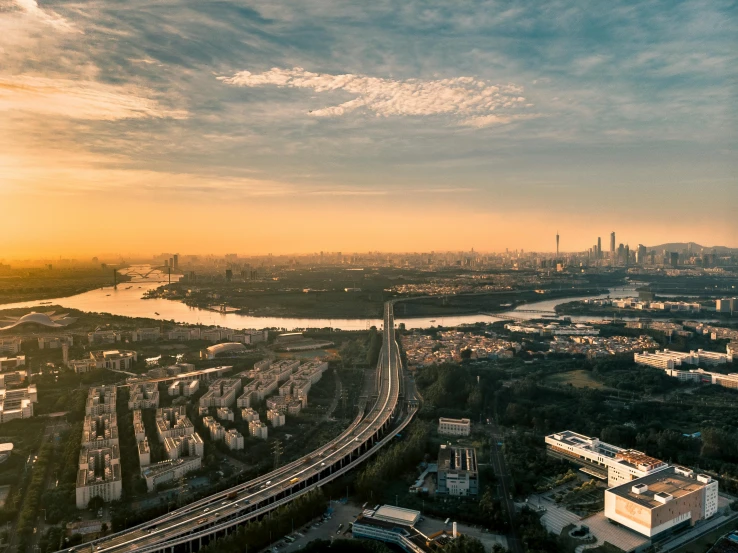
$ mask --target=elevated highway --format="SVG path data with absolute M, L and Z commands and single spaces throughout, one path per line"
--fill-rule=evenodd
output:
M 95 541 L 63 551 L 116 553 L 129 552 L 146 553 L 195 551 L 212 540 L 227 534 L 244 524 L 350 471 L 369 458 L 388 442 L 411 421 L 417 406 L 415 398 L 402 397 L 405 387 L 398 345 L 396 344 L 392 302 L 386 302 L 384 314 L 383 344 L 377 366 L 377 394 L 371 405 L 364 405 L 347 429 L 334 439 L 311 453 L 276 470 L 255 479 L 189 504 L 166 515 Z

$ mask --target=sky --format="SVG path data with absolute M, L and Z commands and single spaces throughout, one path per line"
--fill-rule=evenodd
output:
M 584 250 L 614 230 L 620 243 L 652 245 L 677 241 L 738 247 L 738 2 L 719 0 L 612 1 L 596 4 L 572 1 L 375 0 L 371 2 L 255 0 L 251 2 L 143 0 L 0 0 L 0 231 L 4 237 L 1 258 L 114 253 L 292 253 L 326 251 L 554 250 L 557 230 L 563 251 Z

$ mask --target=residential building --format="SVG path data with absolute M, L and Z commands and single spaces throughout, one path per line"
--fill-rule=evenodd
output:
M 150 455 L 151 455 L 150 448 L 148 441 L 145 437 L 142 441 L 138 441 L 137 444 L 139 460 L 139 465 L 141 469 L 151 464 L 151 460 Z
M 164 461 L 141 469 L 141 476 L 145 479 L 147 486 L 149 492 L 155 491 L 157 485 L 177 480 L 183 477 L 188 473 L 200 469 L 202 464 L 202 457 L 182 457 L 175 460 Z
M 198 404 L 202 407 L 229 407 L 235 403 L 236 396 L 241 390 L 242 386 L 240 378 L 224 379 L 217 380 L 210 385 L 208 391 L 200 399 Z
M 193 424 L 187 416 L 185 406 L 177 406 L 179 407 L 161 408 L 157 409 L 155 423 L 156 421 L 157 433 L 160 444 L 164 442 L 167 438 L 177 438 L 191 435 L 195 433 L 195 429 Z
M 48 336 L 44 336 L 38 337 L 38 345 L 39 349 L 60 349 L 63 345 L 72 346 L 74 342 L 73 335 L 52 335 Z
M 234 421 L 234 413 L 230 408 L 226 407 L 221 407 L 216 409 L 216 417 L 221 420 Z
M 611 521 L 622 525 L 653 540 L 687 527 L 693 526 L 696 522 L 712 517 L 718 511 L 718 482 L 703 474 L 695 474 L 692 470 L 677 466 L 673 466 L 657 472 L 611 488 L 605 491 L 605 516 Z
M 27 371 L 16 371 L 12 372 L 0 373 L 0 388 L 5 388 L 12 385 L 17 385 L 21 384 L 26 380 L 27 376 Z
M 89 344 L 113 344 L 121 341 L 122 337 L 121 333 L 119 331 L 111 330 L 99 330 L 88 333 L 88 340 Z
M 144 383 L 140 383 L 132 384 L 129 389 L 129 397 L 128 406 L 130 410 L 153 408 L 158 408 L 159 404 L 159 394 L 157 382 L 146 382 Z
M 126 371 L 132 369 L 134 364 L 137 360 L 137 352 L 130 350 L 102 350 L 90 352 L 90 358 L 94 359 L 97 368 L 103 368 L 120 371 Z
M 91 415 L 112 414 L 116 413 L 116 386 L 102 386 L 89 388 L 85 411 L 85 415 Z
M 259 415 L 254 409 L 250 408 L 243 408 L 241 411 L 242 420 L 246 422 L 259 421 Z
M 143 328 L 132 331 L 131 335 L 131 339 L 133 342 L 150 341 L 155 341 L 159 340 L 161 336 L 159 327 L 153 327 L 151 328 Z
M 200 340 L 200 329 L 196 327 L 192 328 L 185 327 L 181 327 L 175 329 L 168 332 L 167 337 L 168 340 L 184 341 L 195 340 Z
M 140 409 L 137 409 L 132 412 L 134 431 L 135 438 L 137 442 L 143 441 L 146 437 L 144 423 L 143 425 L 142 413 Z
M 439 418 L 438 433 L 447 436 L 469 436 L 470 434 L 471 423 L 470 419 L 462 418 L 464 419 L 455 419 L 443 417 Z
M 15 357 L 0 357 L 0 371 L 7 371 L 12 370 L 25 365 L 25 361 L 26 359 L 25 355 L 18 355 Z
M 169 459 L 173 460 L 190 457 L 203 457 L 204 453 L 204 443 L 201 437 L 195 432 L 188 435 L 173 437 L 167 437 L 164 441 L 164 448 Z
M 5 354 L 17 355 L 21 350 L 22 342 L 20 337 L 7 337 L 3 338 L 0 338 L 0 353 Z
M 249 431 L 251 436 L 259 438 L 266 440 L 268 437 L 268 429 L 262 422 L 258 421 L 251 421 L 249 424 Z
M 457 447 L 441 444 L 438 459 L 438 479 L 437 494 L 447 494 L 453 496 L 474 496 L 478 494 L 479 488 L 476 449 L 469 447 Z
M 552 457 L 567 460 L 580 466 L 582 471 L 603 480 L 607 480 L 609 486 L 615 486 L 657 472 L 666 468 L 668 464 L 635 450 L 624 449 L 601 441 L 597 438 L 590 437 L 567 430 L 562 432 L 550 435 L 545 437 L 547 452 Z
M 240 450 L 244 449 L 244 438 L 236 429 L 232 429 L 227 431 L 224 438 L 226 444 L 230 450 Z
M 225 434 L 225 430 L 220 423 L 216 421 L 213 417 L 209 416 L 203 417 L 203 422 L 204 426 L 209 430 L 210 436 L 213 441 L 218 441 L 224 439 Z
M 83 424 L 83 430 L 81 442 L 82 447 L 97 448 L 117 446 L 119 443 L 117 421 L 117 416 L 114 412 L 98 415 L 86 415 Z
M 79 459 L 79 466 L 76 484 L 76 505 L 78 509 L 86 509 L 92 497 L 99 497 L 106 502 L 119 500 L 122 495 L 122 478 L 118 446 L 95 448 L 82 448 Z
M 33 404 L 37 402 L 37 390 L 35 384 L 31 384 L 26 388 L 14 389 L 0 388 L 0 423 L 6 422 L 16 419 L 25 419 L 34 416 Z
M 285 414 L 275 410 L 267 410 L 267 418 L 273 427 L 277 427 L 285 425 Z

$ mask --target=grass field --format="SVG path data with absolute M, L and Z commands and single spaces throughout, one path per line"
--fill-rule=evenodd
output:
M 600 382 L 592 378 L 589 371 L 584 370 L 575 370 L 551 375 L 545 378 L 545 382 L 551 384 L 570 385 L 576 388 L 606 389 L 607 387 Z

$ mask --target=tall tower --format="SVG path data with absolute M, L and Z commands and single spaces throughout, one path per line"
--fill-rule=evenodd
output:
M 556 239 L 556 256 L 557 260 L 559 256 L 559 245 L 560 237 L 558 232 L 557 230 Z
M 597 244 L 597 255 L 598 259 L 602 257 L 601 238 L 602 237 L 598 237 Z
M 610 241 L 610 250 L 611 258 L 614 258 L 615 252 L 615 239 L 616 241 L 615 235 L 615 231 L 611 232 Z

